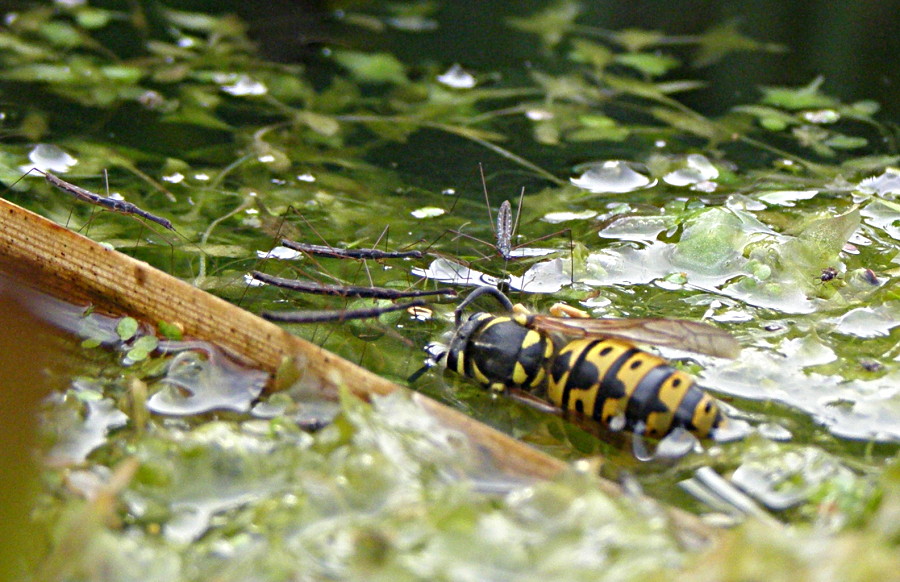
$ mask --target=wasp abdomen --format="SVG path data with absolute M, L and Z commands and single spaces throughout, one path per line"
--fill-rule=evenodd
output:
M 715 402 L 698 387 L 690 376 L 671 367 L 663 359 L 634 347 L 629 343 L 611 339 L 582 339 L 570 342 L 561 350 L 550 369 L 548 385 L 548 398 L 557 406 L 565 410 L 577 411 L 607 426 L 644 433 L 656 437 L 662 437 L 677 425 L 704 437 L 719 424 L 721 417 Z

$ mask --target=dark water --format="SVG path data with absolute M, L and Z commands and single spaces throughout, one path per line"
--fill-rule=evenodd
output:
M 815 2 L 766 0 L 722 1 L 685 0 L 669 2 L 628 2 L 600 1 L 584 2 L 579 23 L 611 30 L 634 28 L 659 31 L 668 35 L 696 35 L 718 24 L 735 20 L 743 33 L 762 42 L 782 44 L 787 50 L 782 53 L 740 53 L 690 74 L 708 82 L 710 86 L 685 102 L 710 116 L 724 111 L 733 104 L 757 99 L 757 85 L 801 85 L 820 75 L 826 77 L 825 90 L 845 101 L 872 99 L 881 103 L 886 118 L 897 120 L 900 115 L 897 69 L 900 39 L 896 33 L 900 20 L 900 1 Z M 274 59 L 293 61 L 307 59 L 322 40 L 371 47 L 376 42 L 406 62 L 455 61 L 476 70 L 489 71 L 502 70 L 507 76 L 523 75 L 535 53 L 535 37 L 511 30 L 504 22 L 507 17 L 530 14 L 553 4 L 542 1 L 495 0 L 488 2 L 466 1 L 444 2 L 433 18 L 441 25 L 435 31 L 423 34 L 368 35 L 358 32 L 350 34 L 335 23 L 327 6 L 353 3 L 270 1 L 263 10 L 257 3 L 205 3 L 206 6 L 233 9 L 247 19 L 266 53 Z M 355 3 L 378 7 L 379 2 Z M 186 7 L 202 3 L 185 2 Z

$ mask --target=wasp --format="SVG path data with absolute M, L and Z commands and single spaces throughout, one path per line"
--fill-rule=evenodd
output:
M 567 306 L 551 309 L 551 315 L 533 314 L 513 303 L 495 287 L 481 287 L 470 294 L 455 310 L 455 328 L 445 349 L 432 349 L 431 354 L 434 361 L 493 390 L 502 391 L 517 388 L 546 399 L 556 408 L 592 419 L 609 428 L 660 438 L 680 427 L 702 438 L 710 436 L 725 420 L 715 399 L 698 386 L 690 375 L 673 367 L 662 358 L 637 348 L 635 342 L 676 348 L 719 357 L 734 357 L 741 351 L 738 342 L 727 332 L 703 323 L 668 319 L 592 319 L 583 314 L 576 317 L 562 317 Z M 464 310 L 484 294 L 494 295 L 507 312 L 504 316 L 479 311 L 464 319 Z

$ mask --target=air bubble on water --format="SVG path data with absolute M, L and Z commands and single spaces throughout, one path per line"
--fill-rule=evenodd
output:
M 786 428 L 779 424 L 772 422 L 766 422 L 757 426 L 757 432 L 766 439 L 778 442 L 789 442 L 793 437 L 792 433 Z
M 22 167 L 24 173 L 34 168 L 43 171 L 49 171 L 59 173 L 65 173 L 69 171 L 71 167 L 77 164 L 78 160 L 57 146 L 50 144 L 37 144 L 28 155 L 33 165 Z
M 882 195 L 887 194 L 900 194 L 900 170 L 893 168 L 889 168 L 879 176 L 875 176 L 864 179 L 856 186 L 858 190 L 865 193 Z
M 250 274 L 246 273 L 243 278 L 244 280 L 244 285 L 247 287 L 262 287 L 267 285 L 267 284 L 255 278 Z
M 570 221 L 579 220 L 588 220 L 595 217 L 598 213 L 596 211 L 587 209 L 579 212 L 554 212 L 548 213 L 541 218 L 542 221 L 554 224 Z
M 509 278 L 509 287 L 514 290 L 530 293 L 554 293 L 560 291 L 563 287 L 572 284 L 571 261 L 566 259 L 558 258 L 537 263 L 526 271 L 521 277 L 513 276 Z
M 411 211 L 411 215 L 415 218 L 420 219 L 429 218 L 433 218 L 438 217 L 446 213 L 445 209 L 437 207 L 422 207 Z
M 310 173 L 305 173 L 297 176 L 297 179 L 302 182 L 312 183 L 316 181 L 316 180 L 315 176 Z
M 181 183 L 186 178 L 183 174 L 179 172 L 175 172 L 175 173 L 164 176 L 161 178 L 163 181 L 175 184 Z
M 842 334 L 865 338 L 888 336 L 893 328 L 900 325 L 900 321 L 890 308 L 882 306 L 875 308 L 867 307 L 855 308 L 836 318 L 832 318 L 826 321 L 835 325 L 835 331 Z
M 663 177 L 663 181 L 671 185 L 681 187 L 695 185 L 699 185 L 716 179 L 719 175 L 718 169 L 704 156 L 700 154 L 692 154 L 685 157 L 682 167 L 670 172 Z
M 260 259 L 267 259 L 292 260 L 296 259 L 303 254 L 299 251 L 282 246 L 277 246 L 268 251 L 256 251 L 257 257 Z
M 801 368 L 826 364 L 837 360 L 837 356 L 833 350 L 825 345 L 819 340 L 817 335 L 811 334 L 802 336 L 797 338 L 785 339 L 782 342 L 778 351 L 791 360 L 793 364 Z
M 544 256 L 560 252 L 560 249 L 531 247 L 518 247 L 510 250 L 509 255 L 510 258 L 531 258 Z
M 665 231 L 673 225 L 673 220 L 670 216 L 620 215 L 612 220 L 602 229 L 597 234 L 602 238 L 623 240 L 627 241 L 648 242 L 656 241 L 659 234 Z
M 532 121 L 542 121 L 552 119 L 554 116 L 552 112 L 548 110 L 544 109 L 528 109 L 525 114 L 528 119 Z
M 627 419 L 624 413 L 619 413 L 609 419 L 607 425 L 610 430 L 616 432 L 623 430 L 625 428 Z
M 440 27 L 436 20 L 420 15 L 411 15 L 398 16 L 387 18 L 385 22 L 392 27 L 398 30 L 409 32 L 426 32 L 436 30 Z
M 758 200 L 771 205 L 779 205 L 789 207 L 794 206 L 794 202 L 813 198 L 818 194 L 819 190 L 783 190 L 779 191 L 771 191 L 757 196 Z
M 840 115 L 837 111 L 829 109 L 824 109 L 820 110 L 805 111 L 801 115 L 807 122 L 815 124 L 833 124 L 840 120 Z
M 459 64 L 454 64 L 443 74 L 437 76 L 437 80 L 444 85 L 456 89 L 469 89 L 475 87 L 477 82 L 474 76 L 468 72 Z
M 570 178 L 572 184 L 593 193 L 628 193 L 654 186 L 658 182 L 651 177 L 646 167 L 640 164 L 621 160 L 610 160 L 602 162 L 593 163 L 582 167 L 586 170 L 577 178 Z
M 496 286 L 500 281 L 496 278 L 447 259 L 440 258 L 435 260 L 425 269 L 417 267 L 410 271 L 413 275 L 444 283 L 473 286 L 480 286 L 485 285 Z
M 696 436 L 693 435 L 682 427 L 676 427 L 663 438 L 659 442 L 653 456 L 654 460 L 667 459 L 679 459 L 690 453 L 698 450 L 702 451 L 702 446 Z
M 222 91 L 233 96 L 258 96 L 266 94 L 268 90 L 264 84 L 249 77 L 243 74 L 218 74 L 213 77 L 214 82 L 219 83 Z

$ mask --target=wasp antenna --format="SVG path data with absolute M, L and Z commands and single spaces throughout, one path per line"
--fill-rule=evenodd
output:
M 491 294 L 498 300 L 507 312 L 512 312 L 514 306 L 507 296 L 495 287 L 489 286 L 483 286 L 476 289 L 465 298 L 458 306 L 455 311 L 455 317 L 456 325 L 459 326 L 462 318 L 462 312 L 470 305 L 481 296 L 485 294 Z

